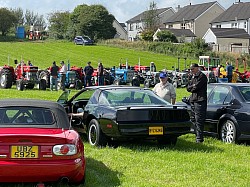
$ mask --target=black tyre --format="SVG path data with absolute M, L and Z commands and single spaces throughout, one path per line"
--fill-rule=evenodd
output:
M 35 85 L 36 84 L 30 83 L 26 85 L 25 88 L 28 89 L 33 89 Z
M 82 84 L 81 80 L 76 80 L 75 87 L 76 90 L 78 90 L 82 89 L 83 84 Z
M 150 81 L 146 79 L 144 82 L 144 86 L 145 88 L 149 88 L 150 86 Z
M 39 75 L 39 80 L 44 79 L 46 82 L 46 87 L 49 88 L 50 88 L 50 73 L 46 70 L 42 71 L 41 71 Z
M 237 133 L 238 129 L 237 128 L 233 122 L 234 121 L 229 120 L 226 120 L 222 125 L 220 132 L 220 137 L 223 142 L 228 143 L 236 143 L 237 141 Z
M 46 86 L 47 88 L 46 84 L 46 80 L 42 79 L 41 79 L 39 83 L 39 89 L 42 90 L 46 90 Z
M 107 139 L 103 133 L 100 128 L 100 126 L 97 120 L 96 119 L 92 119 L 89 124 L 88 131 L 88 139 L 89 143 L 93 146 L 106 146 L 107 144 Z
M 25 86 L 24 87 L 24 83 L 23 80 L 17 80 L 16 82 L 16 86 L 17 90 L 22 91 L 23 91 Z
M 137 79 L 133 79 L 131 82 L 131 86 L 135 86 L 139 87 L 140 85 L 140 81 Z
M 160 137 L 157 139 L 158 143 L 158 144 L 163 145 L 176 145 L 177 141 L 177 136 L 163 136 L 165 137 Z
M 11 71 L 8 69 L 2 69 L 0 73 L 0 88 L 6 88 L 4 89 L 11 88 L 12 86 L 13 79 Z

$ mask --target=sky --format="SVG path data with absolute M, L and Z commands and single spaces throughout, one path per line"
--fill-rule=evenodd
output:
M 88 5 L 99 4 L 103 5 L 111 14 L 113 14 L 118 21 L 123 23 L 144 11 L 149 9 L 150 2 L 155 2 L 157 8 L 161 8 L 172 7 L 174 10 L 179 5 L 182 7 L 190 4 L 200 4 L 206 2 L 212 2 L 216 0 L 38 0 L 0 0 L 0 7 L 13 8 L 11 9 L 17 8 L 21 8 L 25 11 L 25 10 L 29 10 L 40 15 L 44 15 L 44 18 L 47 18 L 49 13 L 60 11 L 68 11 L 72 12 L 77 5 L 86 4 Z M 226 9 L 230 7 L 231 5 L 239 0 L 217 0 L 222 6 Z M 242 2 L 249 2 L 249 0 L 240 0 Z

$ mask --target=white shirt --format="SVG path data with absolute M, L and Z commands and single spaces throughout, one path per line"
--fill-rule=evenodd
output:
M 174 86 L 168 82 L 166 84 L 158 83 L 157 83 L 153 89 L 154 92 L 159 96 L 170 103 L 171 103 L 171 99 L 176 99 L 176 92 Z
M 65 64 L 63 64 L 59 72 L 63 74 L 66 74 L 67 72 L 67 68 Z

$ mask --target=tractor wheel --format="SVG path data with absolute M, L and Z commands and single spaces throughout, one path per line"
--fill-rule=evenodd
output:
M 50 73 L 46 70 L 42 71 L 41 71 L 39 75 L 39 79 L 38 77 L 39 80 L 44 79 L 46 82 L 46 87 L 49 88 L 50 86 Z
M 35 85 L 36 84 L 30 83 L 25 86 L 27 90 L 28 89 L 33 89 Z
M 144 82 L 144 86 L 145 88 L 149 88 L 150 86 L 150 84 L 149 80 L 146 79 Z
M 12 86 L 13 79 L 11 71 L 8 69 L 2 69 L 0 73 L 0 88 L 6 88 L 4 89 L 11 88 Z
M 42 79 L 41 79 L 39 83 L 39 89 L 42 90 L 46 90 L 46 80 Z
M 23 91 L 24 89 L 24 84 L 23 80 L 17 80 L 16 82 L 16 86 L 17 90 Z
M 133 79 L 131 82 L 131 86 L 135 86 L 140 87 L 140 81 L 137 79 Z
M 75 87 L 76 90 L 78 90 L 82 89 L 82 85 L 83 86 L 81 81 L 80 80 L 76 80 Z

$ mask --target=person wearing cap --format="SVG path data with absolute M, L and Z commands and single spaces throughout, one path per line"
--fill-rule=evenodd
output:
M 154 92 L 159 96 L 165 100 L 172 104 L 175 104 L 176 98 L 176 92 L 174 86 L 170 83 L 168 82 L 168 78 L 166 73 L 165 72 L 161 72 L 159 77 L 160 79 L 160 83 L 157 83 L 153 89 Z
M 91 81 L 92 77 L 92 75 L 94 71 L 93 67 L 91 66 L 91 62 L 90 61 L 86 64 L 88 65 L 84 67 L 83 72 L 85 79 L 84 83 L 85 81 L 85 86 L 91 86 L 92 85 Z
M 65 88 L 65 84 L 66 78 L 67 68 L 63 60 L 62 62 L 61 60 L 60 64 L 62 65 L 59 71 L 61 78 L 61 88 L 64 92 Z
M 190 67 L 192 74 L 192 78 L 190 82 L 188 83 L 187 87 L 187 91 L 192 93 L 189 99 L 191 107 L 191 112 L 190 119 L 193 124 L 196 136 L 196 142 L 201 144 L 204 140 L 203 134 L 205 118 L 206 118 L 207 104 L 207 85 L 208 81 L 206 75 L 200 71 L 199 66 L 199 65 L 195 63 L 190 66 Z
M 55 90 L 57 91 L 58 82 L 57 78 L 58 78 L 59 67 L 57 66 L 55 61 L 53 61 L 52 66 L 50 68 L 50 90 L 53 91 L 53 86 L 55 86 Z

